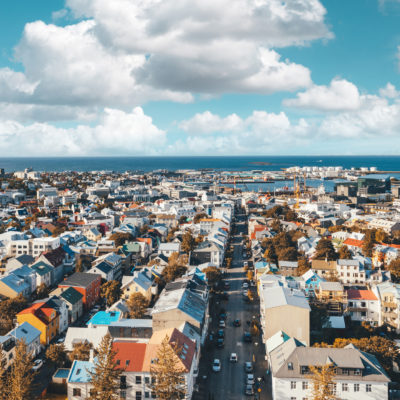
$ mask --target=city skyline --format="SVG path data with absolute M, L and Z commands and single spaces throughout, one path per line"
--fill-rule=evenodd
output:
M 236 0 L 192 1 L 68 0 L 41 1 L 39 5 L 23 0 L 15 4 L 0 4 L 1 37 L 0 45 L 0 156 L 205 155 L 249 155 L 400 154 L 400 37 L 397 26 L 400 20 L 400 2 L 379 0 L 336 2 L 309 0 L 288 1 Z

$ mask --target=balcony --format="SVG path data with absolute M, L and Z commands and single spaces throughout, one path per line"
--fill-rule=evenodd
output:
M 385 302 L 385 300 L 382 304 L 383 307 L 388 308 L 395 308 L 399 307 L 397 305 L 397 303 L 393 302 Z
M 368 308 L 366 307 L 347 307 L 345 311 L 348 312 L 367 312 L 368 310 Z
M 398 314 L 394 312 L 383 312 L 383 316 L 385 319 L 388 318 L 395 320 L 398 318 Z

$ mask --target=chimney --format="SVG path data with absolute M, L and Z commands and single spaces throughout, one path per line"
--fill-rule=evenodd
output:
M 94 361 L 94 350 L 92 347 L 90 350 L 89 357 L 89 361 L 92 362 Z

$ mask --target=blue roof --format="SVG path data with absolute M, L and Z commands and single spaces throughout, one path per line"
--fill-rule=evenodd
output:
M 116 321 L 120 319 L 121 312 L 117 311 L 111 311 L 109 312 L 105 311 L 99 311 L 88 321 L 87 325 L 93 324 L 94 325 L 109 325 Z
M 30 285 L 26 283 L 23 279 L 12 273 L 0 279 L 1 283 L 2 282 L 10 288 L 15 292 L 18 293 L 22 293 L 30 289 Z
M 15 337 L 19 340 L 23 339 L 27 345 L 28 345 L 38 338 L 40 336 L 41 332 L 36 328 L 27 322 L 25 322 L 20 325 L 8 333 L 11 335 Z
M 22 277 L 31 276 L 35 274 L 35 273 L 32 269 L 25 265 L 22 266 L 12 271 L 13 274 L 17 276 Z
M 55 378 L 62 378 L 67 379 L 70 372 L 70 369 L 64 368 L 59 368 L 55 373 L 53 376 Z
M 68 379 L 68 382 L 73 383 L 88 383 L 91 381 L 91 377 L 89 373 L 94 371 L 94 365 L 92 362 L 88 361 L 75 360 L 72 365 Z

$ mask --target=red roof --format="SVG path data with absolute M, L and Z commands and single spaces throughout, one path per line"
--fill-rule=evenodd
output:
M 131 372 L 137 372 L 142 371 L 143 363 L 144 358 L 146 349 L 146 343 L 142 343 L 115 341 L 117 342 L 113 342 L 113 350 L 117 352 L 116 356 L 117 364 L 119 361 L 119 366 L 126 371 Z
M 188 372 L 190 371 L 196 349 L 195 343 L 185 335 L 181 332 L 175 328 L 171 336 L 169 343 L 175 345 L 179 352 L 178 357 L 180 357 L 181 361 L 184 365 Z
M 360 240 L 349 238 L 345 240 L 343 244 L 348 246 L 352 246 L 361 248 L 363 245 L 363 240 Z
M 374 293 L 370 290 L 363 290 L 349 289 L 351 290 L 347 290 L 348 301 L 349 300 L 373 300 L 377 301 L 378 300 Z

